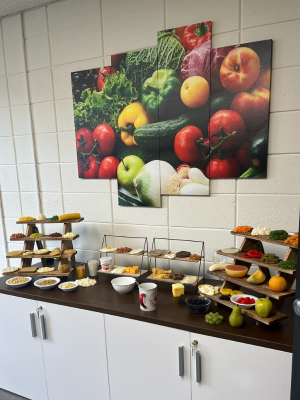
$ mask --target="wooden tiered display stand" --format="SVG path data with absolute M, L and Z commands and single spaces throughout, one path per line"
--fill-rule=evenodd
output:
M 41 259 L 43 267 L 46 267 L 46 258 L 58 258 L 48 254 L 43 255 L 39 254 L 24 255 L 24 251 L 28 250 L 33 252 L 35 241 L 38 249 L 43 249 L 42 241 L 61 241 L 61 255 L 66 250 L 73 249 L 73 241 L 80 236 L 78 234 L 73 238 L 64 238 L 63 235 L 69 232 L 72 232 L 71 225 L 73 223 L 78 223 L 85 219 L 80 217 L 80 219 L 66 220 L 62 221 L 45 219 L 46 220 L 17 221 L 16 224 L 27 224 L 26 237 L 15 239 L 11 239 L 11 241 L 24 241 L 23 254 L 16 256 L 11 256 L 7 255 L 6 258 L 21 258 L 20 270 L 13 272 L 7 272 L 2 275 L 23 275 L 22 268 L 31 266 L 32 262 L 32 259 L 37 258 Z M 62 223 L 64 224 L 62 236 L 60 237 L 54 237 L 44 236 L 36 238 L 32 238 L 29 236 L 33 233 L 39 233 L 39 230 L 36 225 L 37 223 L 44 224 L 53 224 Z M 74 270 L 71 268 L 69 272 L 65 273 L 58 270 L 43 273 L 33 272 L 26 272 L 26 276 L 67 276 Z M 76 265 L 75 255 L 68 255 L 70 256 L 59 257 L 59 262 L 58 267 L 63 264 L 68 264 L 68 260 L 71 259 L 71 263 L 72 267 Z
M 252 263 L 258 265 L 266 276 L 266 283 L 255 285 L 247 282 L 248 274 L 242 278 L 232 278 L 224 271 L 208 271 L 208 273 L 216 276 L 224 280 L 222 288 L 227 288 L 235 290 L 243 290 L 245 288 L 260 293 L 265 297 L 273 302 L 273 309 L 269 317 L 265 318 L 260 317 L 256 312 L 254 308 L 250 309 L 241 309 L 242 313 L 256 320 L 257 325 L 263 324 L 270 325 L 287 318 L 288 317 L 280 312 L 287 297 L 296 293 L 291 288 L 296 278 L 296 270 L 285 270 L 277 266 L 277 264 L 270 264 L 262 262 L 258 259 L 252 258 L 244 258 L 241 256 L 251 250 L 255 250 L 264 253 L 263 242 L 271 243 L 288 247 L 284 260 L 293 260 L 297 261 L 297 252 L 298 248 L 281 240 L 272 240 L 267 236 L 253 236 L 248 233 L 236 233 L 232 231 L 231 234 L 244 237 L 243 242 L 238 253 L 230 254 L 219 251 L 217 253 L 234 259 L 233 264 L 243 265 L 250 268 Z M 268 282 L 271 277 L 270 273 L 270 269 L 277 270 L 277 276 L 283 276 L 287 283 L 287 288 L 282 292 L 274 292 L 269 287 Z M 207 296 L 216 302 L 232 308 L 235 307 L 233 303 L 229 301 L 220 300 L 221 293 L 213 296 Z

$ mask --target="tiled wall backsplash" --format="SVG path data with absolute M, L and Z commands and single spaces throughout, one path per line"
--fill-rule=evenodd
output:
M 78 260 L 85 261 L 90 257 L 97 256 L 104 233 L 138 236 L 147 236 L 151 243 L 153 236 L 205 240 L 208 267 L 216 249 L 237 244 L 229 232 L 237 224 L 265 225 L 275 229 L 283 228 L 291 232 L 298 231 L 300 196 L 300 54 L 299 50 L 300 32 L 300 2 L 296 0 L 184 0 L 67 0 L 1 20 L 0 28 L 0 185 L 1 191 L 0 268 L 7 266 L 5 251 L 22 248 L 21 244 L 9 242 L 9 236 L 21 229 L 14 222 L 22 215 L 36 215 L 41 212 L 50 215 L 79 211 L 85 218 L 84 222 L 72 229 L 82 236 L 73 243 L 78 250 Z M 162 209 L 126 208 L 118 206 L 116 181 L 105 180 L 79 180 L 77 172 L 70 75 L 72 71 L 109 65 L 111 54 L 133 50 L 156 45 L 156 32 L 159 30 L 212 19 L 213 25 L 213 47 L 273 38 L 273 59 L 268 176 L 268 180 L 212 180 L 210 197 L 163 197 Z M 54 229 L 44 226 L 45 233 Z M 11 265 L 19 264 L 19 260 L 12 260 Z M 60 243 L 50 242 L 55 247 Z M 274 251 L 274 246 L 266 249 Z

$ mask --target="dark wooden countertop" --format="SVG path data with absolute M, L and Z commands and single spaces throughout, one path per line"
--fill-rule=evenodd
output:
M 219 313 L 224 316 L 224 322 L 219 325 L 209 325 L 205 323 L 204 314 L 194 314 L 190 312 L 185 304 L 178 303 L 178 299 L 173 297 L 170 284 L 158 283 L 158 306 L 157 310 L 150 312 L 141 311 L 139 306 L 138 290 L 137 286 L 130 294 L 121 295 L 114 290 L 110 282 L 112 277 L 100 273 L 96 285 L 88 288 L 78 287 L 75 291 L 67 293 L 57 288 L 45 291 L 36 288 L 32 283 L 22 289 L 14 289 L 5 284 L 8 276 L 0 277 L 0 293 L 20 297 L 98 312 L 142 321 L 215 337 L 288 352 L 292 352 L 294 314 L 292 308 L 293 296 L 287 299 L 282 312 L 288 315 L 288 319 L 270 326 L 264 325 L 256 326 L 255 321 L 244 315 L 244 325 L 238 329 L 231 327 L 228 321 L 230 309 L 224 306 L 211 305 L 210 311 Z M 78 279 L 75 271 L 67 278 L 62 278 L 61 281 Z M 217 285 L 219 281 L 206 279 L 206 283 Z M 194 290 L 186 290 L 186 294 L 194 294 Z M 33 281 L 39 278 L 33 278 Z

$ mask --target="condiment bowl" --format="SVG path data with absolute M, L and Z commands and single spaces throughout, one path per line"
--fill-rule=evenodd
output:
M 248 297 L 255 300 L 255 303 L 257 302 L 258 298 L 254 296 L 246 294 L 237 294 L 239 295 L 234 295 L 230 297 L 231 302 L 235 304 L 236 305 L 240 306 L 242 308 L 249 309 L 255 306 L 255 304 L 244 304 L 240 304 L 236 302 L 239 298 L 244 297 Z
M 38 280 L 34 282 L 34 286 L 35 286 L 42 290 L 47 290 L 51 289 L 55 287 L 59 284 L 60 280 L 59 278 L 55 277 L 44 277 L 46 278 L 38 279 Z M 49 279 L 57 281 L 55 283 L 50 285 L 44 286 L 39 285 L 42 281 L 49 280 Z
M 136 283 L 136 279 L 131 277 L 117 277 L 119 278 L 112 279 L 111 283 L 113 287 L 117 292 L 121 294 L 125 294 L 131 292 L 133 289 Z
M 21 288 L 26 286 L 32 279 L 31 277 L 22 276 L 22 279 L 23 278 L 27 278 L 28 280 L 26 282 L 17 284 L 13 284 L 9 283 L 9 281 L 17 277 L 10 277 L 6 282 L 6 284 L 14 288 Z M 21 276 L 17 276 L 20 277 L 21 277 Z
M 64 282 L 59 284 L 58 288 L 65 292 L 70 292 L 76 290 L 77 287 L 79 286 L 77 282 L 73 281 L 67 281 L 69 282 Z M 70 288 L 64 288 L 61 286 L 65 284 L 66 283 L 70 283 L 75 284 L 75 286 Z

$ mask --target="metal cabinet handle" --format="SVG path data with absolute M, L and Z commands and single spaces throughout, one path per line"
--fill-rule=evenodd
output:
M 185 347 L 181 346 L 178 348 L 179 352 L 179 375 L 180 377 L 184 376 L 184 348 Z
M 200 352 L 198 351 L 196 351 L 196 382 L 200 383 L 201 381 L 201 359 Z
M 293 303 L 293 307 L 294 311 L 297 316 L 300 316 L 300 300 L 298 299 L 296 299 Z
M 36 314 L 32 313 L 30 314 L 30 318 L 31 330 L 33 339 L 35 337 L 37 337 L 37 334 L 35 320 L 35 315 Z
M 44 315 L 40 315 L 41 331 L 42 335 L 42 339 L 45 340 L 46 340 L 47 336 L 46 338 L 46 329 L 45 324 Z

